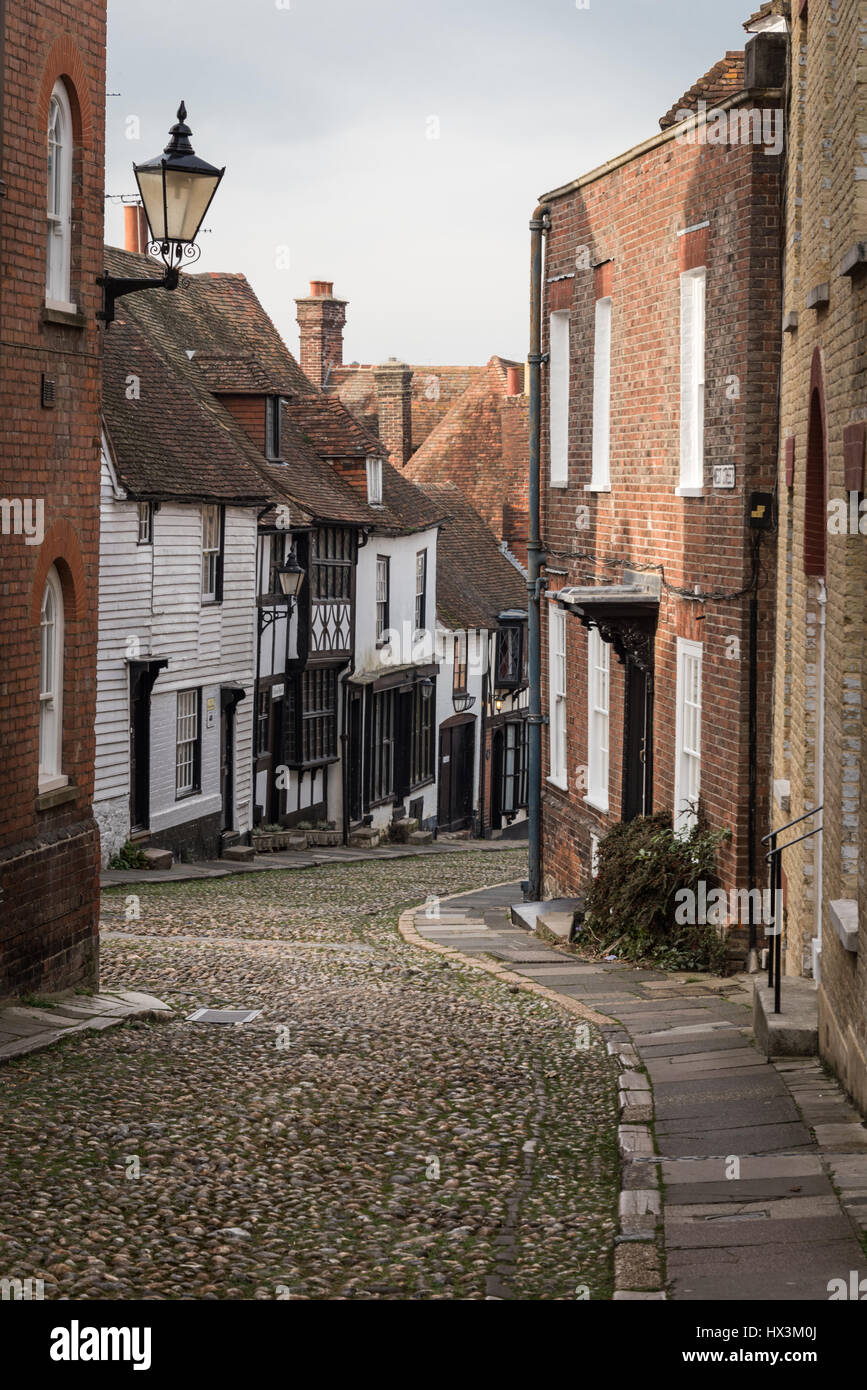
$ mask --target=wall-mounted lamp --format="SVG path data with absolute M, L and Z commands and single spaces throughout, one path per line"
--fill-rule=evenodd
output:
M 179 285 L 181 263 L 196 261 L 201 252 L 194 242 L 226 168 L 218 169 L 196 156 L 190 140 L 191 130 L 186 124 L 186 108 L 183 100 L 179 106 L 177 123 L 171 128 L 169 141 L 162 154 L 133 168 L 152 238 L 149 253 L 164 263 L 165 271 L 162 279 L 114 277 L 104 273 L 97 282 L 103 287 L 103 307 L 98 316 L 107 325 L 114 321 L 114 307 L 117 299 L 129 293 L 158 288 L 173 290 Z

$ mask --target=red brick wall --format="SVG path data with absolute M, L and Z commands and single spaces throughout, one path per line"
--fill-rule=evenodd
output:
M 778 160 L 760 147 L 693 145 L 668 140 L 552 202 L 545 280 L 574 275 L 547 285 L 543 321 L 545 351 L 550 310 L 571 309 L 571 360 L 568 488 L 548 487 L 548 381 L 543 385 L 543 538 L 549 554 L 549 586 L 621 582 L 624 568 L 653 568 L 672 587 L 731 593 L 750 583 L 750 549 L 746 520 L 749 491 L 774 489 L 780 308 Z M 677 636 L 703 641 L 703 717 L 701 797 L 713 825 L 730 828 L 734 839 L 721 861 L 726 886 L 747 887 L 749 598 L 696 603 L 663 587 L 655 648 L 654 809 L 670 810 L 673 805 Z M 621 813 L 624 671 L 611 650 L 609 817 L 589 809 L 576 785 L 577 770 L 587 763 L 587 633 L 571 614 L 567 619 L 569 793 L 543 786 L 543 875 L 549 892 L 575 892 L 589 875 L 591 830 L 601 834 Z M 676 497 L 680 468 L 680 272 L 707 262 L 705 437 L 705 482 L 703 497 Z M 597 292 L 613 298 L 611 385 L 611 493 L 585 492 L 591 476 L 594 311 Z M 763 539 L 759 618 L 759 695 L 758 836 L 767 830 L 770 748 L 775 536 Z M 728 491 L 711 486 L 714 463 L 735 463 L 736 487 Z M 548 620 L 543 610 L 543 691 L 547 714 Z M 589 507 L 589 530 L 576 529 L 576 509 Z M 678 232 L 706 221 L 708 231 L 678 238 Z M 729 399 L 732 376 L 739 378 L 739 399 Z M 608 260 L 600 290 L 598 265 Z
M 102 329 L 96 321 L 100 292 L 94 281 L 102 271 L 105 83 L 105 0 L 47 0 L 38 6 L 13 0 L 7 6 L 4 75 L 2 175 L 7 195 L 0 202 L 0 237 L 3 249 L 0 294 L 0 494 L 3 498 L 43 501 L 45 536 L 41 544 L 27 545 L 22 535 L 0 534 L 0 589 L 4 616 L 0 629 L 0 696 L 4 747 L 0 768 L 0 998 L 27 989 L 56 989 L 96 977 L 99 845 L 92 810 L 95 697 L 100 454 L 99 418 Z M 46 133 L 50 94 L 57 78 L 66 80 L 74 124 L 71 298 L 80 313 L 72 322 L 49 322 L 44 315 L 46 242 Z M 45 576 L 53 563 L 61 575 L 65 612 L 65 650 L 62 772 L 70 778 L 67 796 L 38 801 L 39 621 Z M 55 381 L 56 407 L 41 408 L 42 374 Z

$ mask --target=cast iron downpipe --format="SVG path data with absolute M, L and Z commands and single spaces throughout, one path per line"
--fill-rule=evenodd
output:
M 529 723 L 528 808 L 529 834 L 528 901 L 539 901 L 541 897 L 541 786 L 542 764 L 541 630 L 540 622 L 542 581 L 540 577 L 542 552 L 540 526 L 541 386 L 541 367 L 543 360 L 541 349 L 543 250 L 543 237 L 549 225 L 549 207 L 538 205 L 529 224 L 531 233 L 530 339 L 528 360 L 530 376 L 529 414 L 529 520 L 528 565 Z

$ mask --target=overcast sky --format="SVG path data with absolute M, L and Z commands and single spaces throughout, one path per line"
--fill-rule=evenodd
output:
M 344 361 L 377 361 L 393 354 L 416 363 L 483 363 L 494 353 L 522 359 L 527 351 L 528 220 L 539 196 L 657 131 L 658 117 L 727 50 L 743 48 L 751 0 L 591 0 L 585 9 L 573 0 L 146 0 L 109 0 L 107 155 L 107 194 L 133 192 L 131 164 L 159 153 L 183 96 L 196 152 L 227 171 L 207 218 L 200 269 L 244 272 L 294 352 L 297 346 L 294 299 L 315 279 L 333 280 L 336 294 L 349 300 Z M 122 209 L 109 200 L 105 236 L 114 245 L 122 242 Z

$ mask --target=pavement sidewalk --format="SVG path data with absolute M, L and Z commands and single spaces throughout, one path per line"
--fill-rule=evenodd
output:
M 397 859 L 435 854 L 512 850 L 527 856 L 526 841 L 507 839 L 440 839 L 425 845 L 398 844 L 366 849 L 343 847 L 302 851 L 280 851 L 258 854 L 248 863 L 223 860 L 177 863 L 169 870 L 104 870 L 99 878 L 102 888 L 134 883 L 168 882 L 223 878 L 233 875 L 255 872 L 305 869 L 333 863 L 354 863 L 380 859 Z
M 602 1030 L 610 1053 L 620 1058 L 622 1119 L 619 1135 L 623 1168 L 618 1297 L 668 1297 L 675 1300 L 829 1300 L 829 1281 L 867 1277 L 867 1130 L 837 1084 L 814 1058 L 766 1059 L 754 1046 L 751 1026 L 752 978 L 716 980 L 703 976 L 676 977 L 616 962 L 591 963 L 541 942 L 510 919 L 509 907 L 518 899 L 517 884 L 443 899 L 434 918 L 429 907 L 414 913 L 414 930 L 424 941 L 503 968 L 608 1021 Z M 660 1218 L 664 1240 L 665 1293 L 659 1279 L 642 1278 L 641 1245 L 658 1241 Z M 653 1269 L 650 1249 L 644 1267 Z

